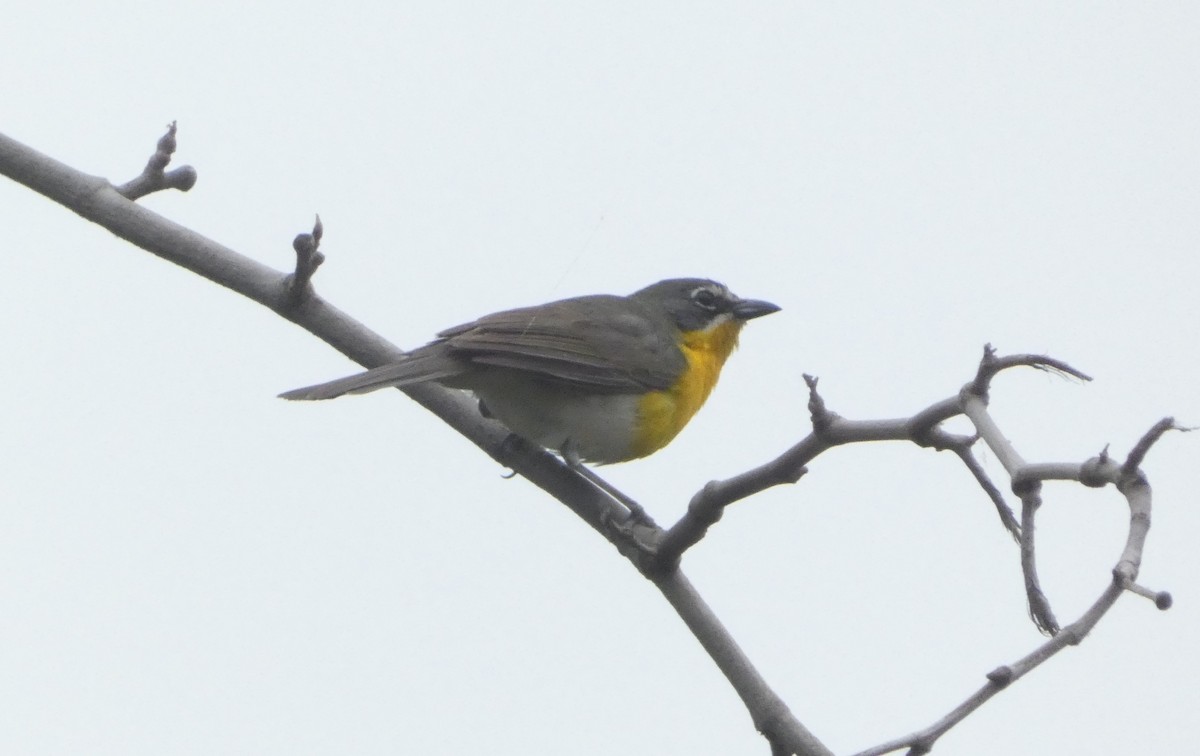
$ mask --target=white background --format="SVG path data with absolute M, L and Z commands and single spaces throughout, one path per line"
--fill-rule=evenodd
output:
M 1030 461 L 1082 461 L 1109 443 L 1119 457 L 1162 415 L 1200 425 L 1196 385 L 1200 224 L 1200 11 L 1188 3 L 255 3 L 46 3 L 7 9 L 0 31 L 0 130 L 77 168 L 121 182 L 138 173 L 168 121 L 179 120 L 179 163 L 200 171 L 194 191 L 151 196 L 144 205 L 282 271 L 292 265 L 291 239 L 319 212 L 327 225 L 319 292 L 404 347 L 491 310 L 593 292 L 626 293 L 665 276 L 706 275 L 784 309 L 749 326 L 709 405 L 672 446 L 651 458 L 602 471 L 665 523 L 679 517 L 696 488 L 770 459 L 808 432 L 802 372 L 817 374 L 830 408 L 851 418 L 903 417 L 955 392 L 972 374 L 985 341 L 1005 352 L 1048 352 L 1097 377 L 1085 386 L 1025 370 L 998 379 L 992 406 L 1007 435 Z M 658 594 L 589 528 L 394 391 L 304 407 L 274 399 L 276 392 L 352 372 L 356 366 L 274 314 L 120 241 L 26 189 L 1 181 L 0 198 L 0 752 L 15 754 L 767 754 L 738 699 Z M 817 459 L 803 482 L 736 505 L 685 562 L 684 568 L 797 716 L 837 753 L 849 753 L 931 723 L 982 683 L 986 672 L 1042 642 L 1026 615 L 1016 551 L 987 499 L 953 457 L 899 444 L 841 448 Z M 1169 434 L 1146 460 L 1156 504 L 1142 580 L 1177 597 L 1170 613 L 1126 596 L 1083 645 L 1059 656 L 954 730 L 936 749 L 949 754 L 1178 754 L 1193 749 L 1200 674 L 1195 435 Z M 1128 512 L 1116 492 L 1049 484 L 1038 536 L 1046 591 L 1065 623 L 1099 595 L 1123 543 Z M 1005 487 L 1000 465 L 985 452 L 986 468 Z

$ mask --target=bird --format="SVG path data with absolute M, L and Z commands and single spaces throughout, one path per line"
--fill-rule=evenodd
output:
M 604 465 L 646 457 L 671 442 L 707 400 L 747 321 L 781 310 L 779 306 L 763 300 L 738 298 L 723 284 L 705 278 L 675 278 L 658 282 L 627 295 L 587 295 L 493 313 L 439 332 L 435 340 L 408 353 L 401 359 L 354 375 L 281 393 L 287 400 L 324 400 L 346 395 L 431 382 L 474 393 L 484 416 L 498 420 L 517 436 L 559 454 L 573 467 L 585 462 Z

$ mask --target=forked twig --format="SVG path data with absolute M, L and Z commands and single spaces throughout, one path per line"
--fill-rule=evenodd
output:
M 288 299 L 295 306 L 305 297 L 312 293 L 311 280 L 316 271 L 325 260 L 325 255 L 318 250 L 324 230 L 320 216 L 317 215 L 311 232 L 298 234 L 293 241 L 293 248 L 296 254 L 296 265 L 293 273 L 285 278 Z
M 153 192 L 170 189 L 186 192 L 195 185 L 197 178 L 197 171 L 192 166 L 183 166 L 169 171 L 165 171 L 177 147 L 176 135 L 177 125 L 174 121 L 169 124 L 166 134 L 158 140 L 156 148 L 140 175 L 116 188 L 117 192 L 129 200 L 136 200 Z

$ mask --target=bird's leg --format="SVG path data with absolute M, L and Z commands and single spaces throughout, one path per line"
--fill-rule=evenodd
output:
M 630 516 L 624 524 L 628 525 L 635 524 L 654 525 L 653 521 L 640 504 L 610 484 L 585 465 L 579 456 L 572 442 L 569 438 L 560 450 L 560 454 L 567 465 L 602 491 L 607 494 L 629 510 Z

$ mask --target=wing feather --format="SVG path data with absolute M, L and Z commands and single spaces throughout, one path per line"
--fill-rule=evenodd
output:
M 461 374 L 467 366 L 434 345 L 414 351 L 398 362 L 381 366 L 364 372 L 315 385 L 292 390 L 279 394 L 281 398 L 292 400 L 321 400 L 334 398 L 346 394 L 364 393 L 384 388 L 411 385 L 427 381 L 450 378 Z
M 665 314 L 657 314 L 624 297 L 601 295 L 570 299 L 535 307 L 499 312 L 439 333 L 442 342 L 456 356 L 475 364 L 500 366 L 533 373 L 554 381 L 618 393 L 665 389 L 671 385 L 685 366 L 685 357 L 671 338 L 673 331 Z
M 328 399 L 348 393 L 362 393 L 392 386 L 405 386 L 432 380 L 460 388 L 471 388 L 471 375 L 477 367 L 491 366 L 521 371 L 552 382 L 603 392 L 634 393 L 670 388 L 687 363 L 673 337 L 675 330 L 666 313 L 655 312 L 633 298 L 599 295 L 564 300 L 540 306 L 499 312 L 439 333 L 437 340 L 408 354 L 403 360 L 347 377 L 286 392 L 281 397 L 296 400 Z

